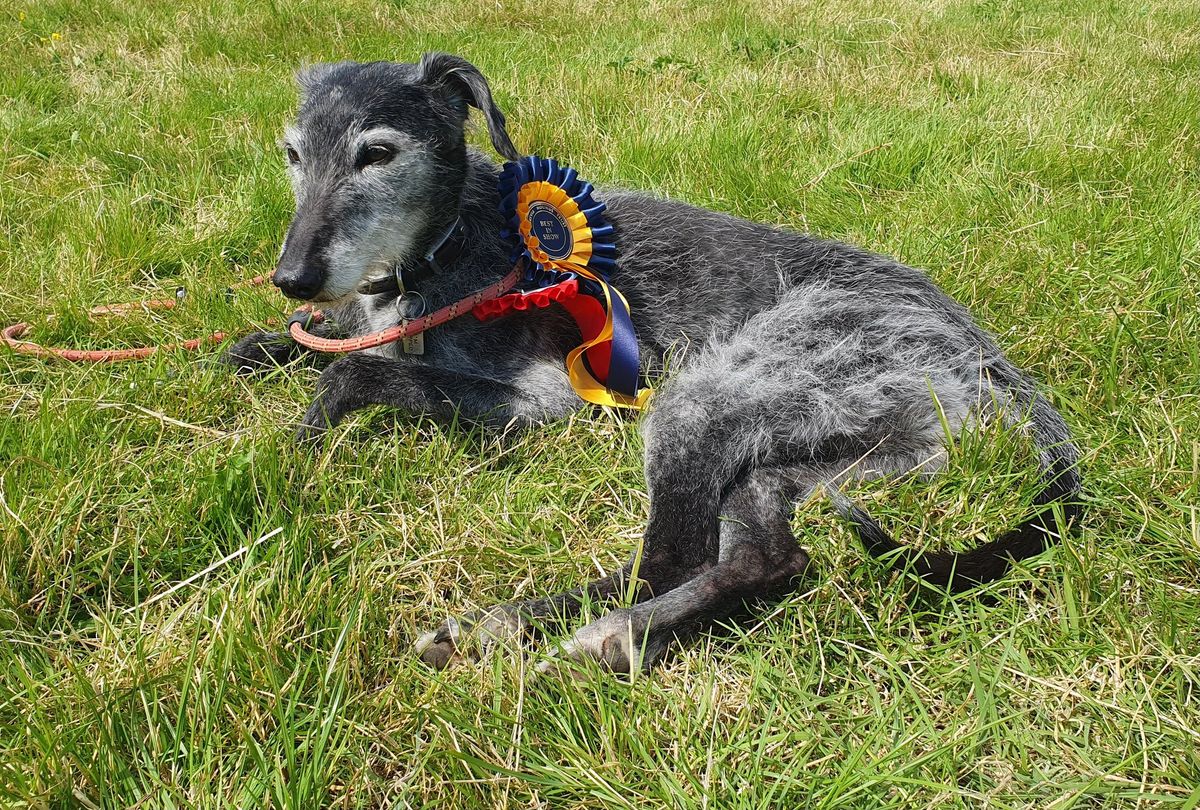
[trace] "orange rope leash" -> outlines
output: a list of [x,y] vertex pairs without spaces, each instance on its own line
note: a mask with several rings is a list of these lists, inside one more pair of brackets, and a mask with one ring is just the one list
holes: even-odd
[[102,350],[82,350],[47,347],[30,341],[20,340],[21,336],[27,332],[29,327],[27,323],[22,322],[7,327],[0,334],[7,345],[16,352],[41,357],[53,357],[71,362],[102,363],[141,359],[152,356],[160,351],[184,350],[193,351],[208,343],[218,343],[227,337],[225,332],[218,331],[201,338],[195,338],[177,343],[124,349]]
[[[310,334],[298,323],[290,323],[289,334],[300,344],[314,351],[336,353],[357,351],[389,344],[431,329],[465,314],[481,304],[496,299],[514,287],[521,275],[523,265],[519,264],[500,281],[421,318],[366,335],[348,339],[327,339]],[[176,350],[195,351],[206,344],[219,343],[227,337],[227,332],[216,331],[206,336],[175,343],[122,349],[96,350],[83,350],[48,347],[20,338],[30,330],[28,323],[20,322],[7,327],[0,333],[0,337],[9,348],[19,353],[46,358],[56,358],[70,362],[99,363],[117,362],[147,358],[159,352]],[[124,316],[138,311],[175,309],[179,303],[178,297],[98,306],[89,310],[90,316]],[[230,290],[263,285],[271,276],[261,275],[234,285]],[[313,322],[320,322],[324,316],[319,309],[310,312]]]
[[[306,332],[300,324],[294,322],[290,325],[289,332],[292,338],[302,345],[314,351],[335,353],[359,351],[392,343],[423,332],[445,323],[469,312],[482,303],[496,299],[512,288],[520,278],[522,269],[519,264],[503,279],[492,285],[423,317],[373,333],[348,339],[329,339],[316,336]],[[319,314],[314,312],[315,319],[319,319]]]
[[[5,344],[16,352],[44,358],[56,358],[70,362],[99,363],[117,362],[147,358],[161,351],[185,350],[194,351],[209,343],[219,343],[228,335],[218,330],[206,336],[170,344],[107,350],[83,350],[48,347],[20,338],[31,328],[26,322],[20,322],[7,327],[0,334]],[[170,310],[178,306],[179,298],[171,298],[96,306],[87,311],[90,316],[123,316],[140,311]],[[261,275],[234,285],[229,289],[238,289],[265,284],[269,276]]]

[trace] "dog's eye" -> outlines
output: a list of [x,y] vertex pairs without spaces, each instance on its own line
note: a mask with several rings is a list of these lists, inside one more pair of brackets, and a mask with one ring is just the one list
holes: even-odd
[[297,151],[291,146],[289,145],[285,147],[287,160],[292,165],[298,165],[300,162],[300,157]]
[[358,164],[360,168],[372,165],[376,166],[380,166],[389,162],[394,158],[396,153],[393,147],[383,144],[373,144],[363,148],[359,156]]

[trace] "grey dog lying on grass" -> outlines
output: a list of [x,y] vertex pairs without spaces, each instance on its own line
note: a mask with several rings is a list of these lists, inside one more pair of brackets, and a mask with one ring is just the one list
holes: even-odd
[[[593,660],[618,673],[651,666],[675,639],[686,639],[753,600],[787,593],[810,562],[788,528],[796,503],[823,487],[872,552],[939,585],[957,591],[997,578],[1015,561],[1036,554],[1080,516],[1077,454],[1062,418],[969,315],[919,271],[856,248],[629,191],[603,192],[620,250],[614,282],[629,300],[644,372],[660,373],[670,352],[672,368],[642,422],[650,509],[635,583],[633,560],[609,575],[569,593],[491,608],[449,621],[417,642],[423,659],[439,669],[457,655],[524,640],[578,617],[583,603],[633,592],[633,606],[614,610],[578,630],[552,660]],[[418,63],[320,64],[300,72],[302,103],[285,145],[297,206],[273,281],[291,298],[332,303],[326,333],[362,334],[399,323],[410,296],[355,293],[375,272],[397,266],[431,311],[497,281],[510,270],[509,246],[502,238],[496,164],[464,143],[469,106],[482,111],[497,153],[518,159],[482,73],[460,57],[428,53]],[[498,429],[539,425],[583,408],[564,370],[564,355],[580,341],[576,325],[553,306],[485,323],[462,317],[424,335],[424,354],[405,354],[398,344],[345,356],[325,368],[299,433],[315,438],[357,409],[379,405],[446,418],[459,416]],[[999,539],[966,553],[908,551],[837,490],[845,479],[935,470],[945,462],[947,435],[995,417],[1031,436],[1039,460],[1042,486],[1032,516]],[[228,355],[246,373],[308,354],[283,334],[247,336]],[[422,258],[450,241],[457,255]]]

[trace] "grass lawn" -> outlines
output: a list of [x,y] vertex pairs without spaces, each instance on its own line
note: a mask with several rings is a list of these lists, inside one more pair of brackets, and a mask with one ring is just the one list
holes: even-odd
[[[1200,195],[1200,25],[1194,0],[936,0],[721,3],[344,0],[186,3],[49,0],[0,9],[0,323],[30,320],[42,340],[96,348],[190,336],[218,327],[242,333],[287,309],[267,290],[223,300],[224,285],[270,269],[292,206],[276,141],[295,103],[292,70],[318,59],[413,59],[425,49],[458,51],[486,71],[521,150],[560,157],[598,184],[639,187],[750,218],[845,239],[924,268],[996,334],[1012,358],[1042,379],[1085,449],[1088,515],[1081,534],[976,596],[941,599],[866,557],[846,527],[818,503],[798,511],[795,527],[818,571],[797,593],[732,630],[704,637],[647,677],[563,682],[529,677],[530,661],[511,654],[436,674],[413,660],[410,642],[449,612],[568,587],[622,561],[637,544],[647,508],[636,423],[596,411],[510,441],[410,417],[367,412],[337,430],[327,451],[311,457],[290,442],[317,375],[310,369],[253,381],[235,379],[207,352],[116,366],[70,366],[0,352],[0,806],[6,807],[947,807],[1197,807],[1200,803]],[[949,473],[935,484],[875,483],[857,494],[914,545],[967,547],[1015,522],[1030,484],[1025,462],[984,437],[956,448]],[[180,284],[190,291],[179,313],[91,324],[80,313],[93,304],[153,297]]]

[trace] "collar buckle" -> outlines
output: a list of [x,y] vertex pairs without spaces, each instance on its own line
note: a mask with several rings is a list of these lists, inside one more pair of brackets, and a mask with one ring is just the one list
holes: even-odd
[[387,276],[366,279],[358,284],[357,291],[364,295],[375,295],[410,290],[420,281],[448,270],[450,265],[461,255],[464,244],[464,227],[460,216],[456,216],[455,220],[447,230],[443,232],[435,244],[415,267],[396,266],[393,273]]

